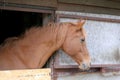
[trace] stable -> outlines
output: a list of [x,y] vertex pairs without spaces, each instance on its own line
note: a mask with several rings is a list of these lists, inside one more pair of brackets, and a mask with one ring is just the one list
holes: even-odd
[[44,67],[45,68],[50,68],[51,70],[51,79],[54,80],[81,80],[79,79],[88,80],[119,80],[120,78],[120,35],[119,37],[120,31],[120,2],[119,0],[100,0],[102,1],[94,0],[88,0],[90,1],[82,0],[36,0],[32,1],[26,0],[3,0],[1,1],[0,2],[0,17],[1,21],[0,34],[0,43],[3,43],[6,38],[19,35],[32,26],[37,25],[43,26],[44,25],[50,22],[75,22],[80,19],[86,19],[87,21],[84,26],[84,28],[86,31],[87,36],[86,39],[87,47],[91,57],[92,61],[90,70],[84,71],[78,69],[78,64],[61,50],[55,52],[57,53],[51,57]]

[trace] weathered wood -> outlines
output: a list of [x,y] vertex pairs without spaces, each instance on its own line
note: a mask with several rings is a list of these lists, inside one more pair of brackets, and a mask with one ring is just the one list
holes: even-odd
[[[89,1],[87,2],[84,1],[86,0],[78,0],[78,3],[77,0],[68,0],[70,1],[64,0],[58,0],[58,3],[57,0],[28,0],[30,1],[26,0],[0,0],[0,2],[5,2],[4,9],[7,8],[8,3],[11,4],[13,5],[11,6],[15,6],[15,5],[23,8],[23,7],[25,8],[26,6],[33,9],[36,9],[35,5],[36,7],[37,5],[37,10],[39,5],[39,9],[41,9],[40,6],[44,6],[41,8],[44,9],[43,7],[50,7],[48,8],[55,7],[53,8],[58,10],[62,11],[60,10],[67,11],[74,11],[85,12],[89,13],[90,11],[90,13],[109,14],[116,15],[120,15],[120,8],[119,8],[120,6],[118,4],[120,4],[119,2],[115,1],[113,1],[111,0],[107,2],[108,1],[106,0],[107,3],[105,3],[105,5],[102,4],[102,1],[105,1],[105,0],[92,2],[89,3]],[[118,8],[116,8],[112,5],[115,5],[113,4],[114,2],[116,7],[118,5]],[[106,5],[110,5],[112,7],[107,7]],[[98,5],[101,4],[104,6],[102,6]],[[112,4],[110,3],[108,2],[112,2]],[[94,5],[92,4],[94,3]],[[23,5],[24,3],[24,7]],[[12,9],[14,9],[13,7]],[[83,3],[80,3],[81,2]],[[30,6],[27,6],[28,5]]]
[[59,3],[58,8],[59,11],[73,11],[77,12],[75,11],[80,12],[92,13],[105,14],[109,14],[116,15],[120,15],[120,10],[116,9],[107,8],[99,7],[91,6],[83,5],[69,4]]
[[2,0],[2,2],[10,3],[21,4],[33,5],[42,6],[52,7],[56,7],[57,3],[57,0]]
[[58,0],[58,2],[66,3],[77,4],[89,5],[93,6],[97,6],[104,7],[113,8],[120,9],[120,2],[111,1],[107,0],[68,0],[70,1],[66,0]]
[[45,69],[34,69],[20,70],[10,70],[0,71],[0,80],[51,80],[51,75],[50,77],[51,69],[47,68]]
[[[66,73],[63,74],[64,73],[59,74],[61,73],[58,73],[58,76],[56,80],[120,80],[120,76],[119,75],[114,73],[115,72],[111,73],[113,72],[110,73],[102,74],[98,72],[96,73],[84,73],[86,72],[82,73],[81,72],[77,73],[74,73],[73,71],[72,75],[69,75],[69,73],[64,74]],[[116,75],[111,75],[114,74]],[[118,71],[118,73],[119,73],[119,72]]]

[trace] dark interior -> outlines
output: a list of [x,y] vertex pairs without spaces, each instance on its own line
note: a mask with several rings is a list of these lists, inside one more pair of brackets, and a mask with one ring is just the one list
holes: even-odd
[[43,17],[41,16],[44,14],[40,13],[26,12],[18,11],[4,10],[0,10],[0,44],[3,43],[4,40],[9,37],[18,36],[24,32],[24,31],[32,26],[42,26]]

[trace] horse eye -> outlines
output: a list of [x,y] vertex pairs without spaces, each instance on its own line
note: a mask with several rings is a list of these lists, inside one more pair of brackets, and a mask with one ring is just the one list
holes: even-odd
[[86,40],[84,39],[80,39],[81,42],[84,42]]

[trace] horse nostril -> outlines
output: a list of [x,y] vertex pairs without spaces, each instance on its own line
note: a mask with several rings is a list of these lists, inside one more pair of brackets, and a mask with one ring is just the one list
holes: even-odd
[[88,64],[83,63],[78,67],[82,70],[89,70],[90,69],[90,65]]
[[86,65],[84,64],[82,64],[82,66],[85,70],[86,69]]
[[84,70],[89,70],[90,66],[91,65],[84,64],[83,62],[82,67]]

